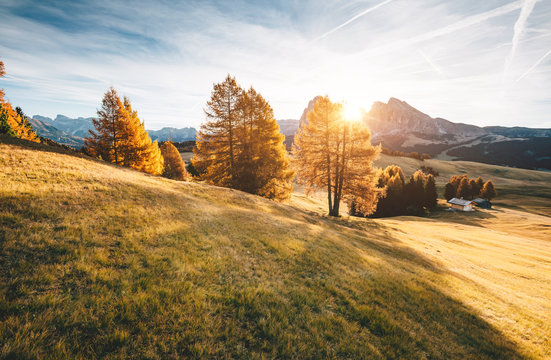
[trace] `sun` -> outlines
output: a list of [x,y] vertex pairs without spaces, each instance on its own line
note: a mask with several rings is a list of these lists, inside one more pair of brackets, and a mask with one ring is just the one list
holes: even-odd
[[348,103],[344,103],[344,112],[343,114],[346,120],[353,121],[360,121],[363,117],[363,109],[359,106],[352,104]]

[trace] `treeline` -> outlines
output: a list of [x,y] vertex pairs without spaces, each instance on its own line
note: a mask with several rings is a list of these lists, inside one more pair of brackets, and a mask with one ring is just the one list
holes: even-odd
[[483,178],[479,176],[477,179],[470,179],[465,175],[455,176],[454,174],[450,179],[444,188],[444,198],[447,200],[454,198],[472,199],[478,197],[485,199],[489,201],[497,196],[497,191],[491,180],[484,182]]
[[[229,75],[220,83],[215,84],[205,110],[206,120],[202,125],[193,148],[194,155],[189,168],[194,178],[211,184],[233,188],[277,200],[284,200],[291,196],[295,171],[298,182],[304,184],[308,190],[322,190],[327,192],[329,216],[338,216],[341,202],[353,203],[355,211],[364,215],[394,213],[385,208],[399,197],[403,199],[408,210],[433,207],[423,194],[432,192],[434,177],[418,171],[406,185],[402,174],[398,185],[390,168],[382,172],[387,175],[378,176],[372,162],[381,151],[380,146],[371,146],[371,134],[364,122],[346,118],[343,103],[332,103],[328,96],[320,97],[308,117],[308,122],[299,129],[292,146],[293,168],[271,106],[253,87],[246,90],[239,86],[234,78]],[[115,89],[110,88],[103,97],[101,106],[93,122],[94,128],[85,140],[84,152],[93,157],[155,175],[162,175],[173,179],[186,180],[189,176],[178,150],[172,143],[166,142],[160,145],[151,139],[136,111],[127,97],[120,98]],[[13,110],[1,91],[1,132],[29,140],[39,141],[22,112]],[[411,153],[406,156],[424,159],[424,154]],[[176,145],[189,151],[191,143]],[[0,75],[4,75],[4,65],[0,62]],[[379,198],[384,194],[382,203],[378,205]]]
[[430,174],[426,175],[423,171],[419,170],[409,177],[407,182],[402,170],[399,166],[394,165],[390,165],[380,172],[378,177],[377,186],[381,191],[381,195],[377,203],[375,211],[371,214],[366,214],[357,208],[355,199],[349,202],[349,214],[355,216],[384,217],[404,215],[422,215],[428,210],[436,209],[437,203],[437,193],[434,175]]
[[391,150],[387,148],[382,148],[382,153],[386,155],[403,157],[407,157],[423,161],[426,160],[431,159],[433,158],[429,154],[416,152],[409,152],[407,153],[402,151],[392,150]]

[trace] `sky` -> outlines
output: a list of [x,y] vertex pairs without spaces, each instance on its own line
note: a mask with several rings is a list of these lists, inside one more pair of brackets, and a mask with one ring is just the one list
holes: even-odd
[[369,109],[374,101],[386,102],[391,97],[397,97],[431,116],[482,126],[492,125],[542,127],[551,128],[551,0],[363,0],[201,1],[120,1],[116,0],[64,1],[0,0],[0,59],[5,63],[7,75],[0,82],[12,104],[19,106],[29,115],[84,117],[95,116],[103,95],[110,86],[129,98],[148,128],[200,126],[205,118],[203,110],[214,85],[231,73],[244,88],[252,86],[270,102],[277,119],[298,119],[310,99],[317,95],[329,95],[332,100]]

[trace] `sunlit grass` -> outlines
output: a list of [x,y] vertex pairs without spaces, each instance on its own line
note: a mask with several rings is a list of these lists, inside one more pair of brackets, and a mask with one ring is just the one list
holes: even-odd
[[302,209],[226,189],[159,178],[91,160],[0,143],[0,356],[6,358],[87,358],[96,357],[119,358],[352,358],[465,359],[546,358],[549,354],[549,310],[543,301],[548,294],[541,288],[549,282],[550,249],[542,238],[507,233],[507,229],[477,226],[472,219],[457,222],[453,219],[418,220],[409,217],[380,220],[330,219],[316,214],[317,202],[298,196]]

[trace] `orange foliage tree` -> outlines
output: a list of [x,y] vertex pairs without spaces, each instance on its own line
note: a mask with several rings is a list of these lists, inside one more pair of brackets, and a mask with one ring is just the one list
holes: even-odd
[[331,102],[327,95],[317,101],[313,109],[307,116],[308,122],[300,128],[294,139],[293,149],[294,161],[299,181],[307,186],[308,190],[317,189],[327,191],[329,215],[334,216],[339,216],[339,209],[341,200],[354,201],[356,210],[366,215],[372,214],[375,209],[380,192],[376,185],[378,178],[372,163],[380,152],[380,146],[375,147],[371,145],[371,135],[369,130],[363,122],[350,121],[344,118],[342,104]]
[[[19,138],[36,142],[40,142],[39,138],[32,128],[24,115],[20,112],[15,111],[10,103],[4,99],[5,94],[2,88],[0,91],[0,134],[7,134]],[[5,76],[5,70],[4,63],[0,60],[0,77]]]
[[85,139],[85,149],[89,154],[120,165],[125,166],[156,175],[162,174],[163,168],[163,159],[157,141],[153,142],[145,130],[144,125],[137,116],[137,112],[133,111],[129,100],[125,98],[123,103],[115,90],[111,88],[105,93],[102,103],[102,107],[98,112],[98,119],[92,119],[96,131],[90,130],[90,137]]
[[186,170],[185,165],[178,150],[170,141],[167,141],[162,143],[160,147],[161,153],[164,159],[164,166],[163,176],[171,179],[180,180],[185,180],[188,178],[188,174]]
[[237,83],[234,78],[228,75],[222,83],[215,84],[205,112],[207,120],[201,127],[198,135],[192,164],[202,179],[215,185],[230,187],[277,200],[283,200],[289,197],[292,190],[292,179],[295,173],[290,169],[289,160],[283,142],[285,137],[280,134],[278,125],[273,114],[273,110],[267,101],[252,88],[245,92]]

